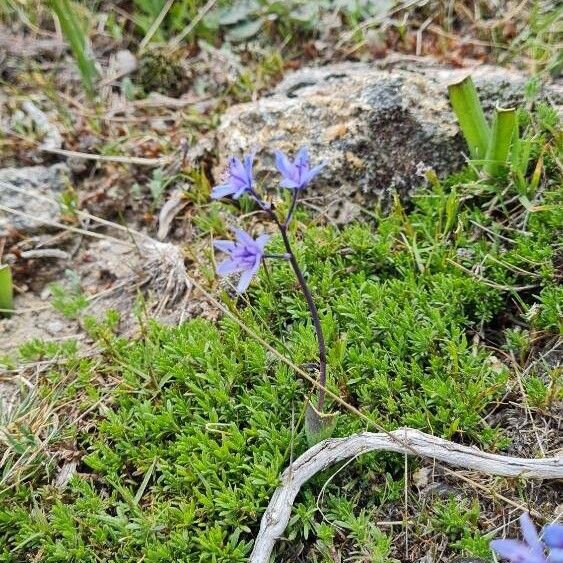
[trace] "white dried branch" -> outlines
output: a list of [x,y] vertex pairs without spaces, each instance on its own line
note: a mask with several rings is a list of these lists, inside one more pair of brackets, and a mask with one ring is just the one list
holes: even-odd
[[526,459],[486,453],[476,448],[461,445],[406,427],[389,433],[374,433],[366,432],[346,438],[330,439],[322,442],[309,449],[289,466],[282,475],[282,484],[276,489],[262,518],[260,529],[248,563],[269,563],[276,540],[284,533],[289,521],[294,501],[301,487],[316,474],[334,463],[369,452],[382,450],[416,455],[441,461],[453,466],[474,470],[490,475],[510,477],[524,477],[538,479],[563,479],[563,456],[539,459]]
[[62,250],[54,248],[47,248],[43,249],[34,249],[26,251],[21,251],[21,257],[25,259],[50,258],[66,260],[70,258],[70,254]]

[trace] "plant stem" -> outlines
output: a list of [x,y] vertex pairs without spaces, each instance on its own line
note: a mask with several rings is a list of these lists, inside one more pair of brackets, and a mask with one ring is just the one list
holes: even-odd
[[297,203],[299,191],[294,189],[291,205],[286,220],[282,223],[271,206],[265,204],[254,191],[249,192],[261,208],[264,211],[270,216],[277,226],[282,238],[283,243],[287,253],[289,261],[294,271],[309,309],[316,335],[319,351],[319,382],[321,386],[318,396],[317,411],[322,412],[324,406],[326,381],[326,347],[322,328],[319,315],[311,293],[299,264],[292,249],[287,230]]
[[292,199],[290,207],[284,223],[285,227],[289,227],[288,226],[291,221],[297,202],[299,193],[299,189],[294,189],[292,195]]

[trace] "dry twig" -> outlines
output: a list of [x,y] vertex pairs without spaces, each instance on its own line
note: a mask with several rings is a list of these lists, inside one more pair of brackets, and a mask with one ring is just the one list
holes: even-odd
[[539,479],[563,479],[563,456],[538,459],[528,459],[504,456],[483,452],[475,448],[464,446],[408,428],[388,433],[372,433],[366,432],[346,438],[330,439],[322,442],[309,449],[285,470],[282,476],[282,484],[276,489],[262,518],[260,528],[249,563],[268,563],[276,541],[284,532],[288,524],[294,500],[301,487],[316,474],[334,463],[372,451],[391,451],[399,453],[410,453],[415,450],[418,455],[438,460],[457,467],[474,470],[491,475],[510,477],[525,477]]

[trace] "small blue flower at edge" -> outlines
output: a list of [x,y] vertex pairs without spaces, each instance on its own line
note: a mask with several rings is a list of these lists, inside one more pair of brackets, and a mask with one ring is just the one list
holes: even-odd
[[300,190],[306,187],[321,170],[327,164],[324,162],[310,169],[310,161],[308,152],[306,148],[302,146],[299,150],[293,162],[281,151],[276,151],[275,155],[276,163],[276,167],[283,177],[280,187]]
[[260,236],[255,240],[247,233],[239,229],[234,229],[236,241],[223,240],[219,240],[214,243],[215,248],[230,255],[230,257],[217,265],[217,271],[218,275],[223,276],[241,272],[242,273],[236,289],[238,293],[243,293],[248,287],[252,279],[259,269],[264,253],[264,248],[270,237],[271,236],[265,234]]
[[245,193],[251,191],[254,186],[253,169],[252,171],[254,154],[252,153],[244,156],[242,161],[234,156],[229,157],[226,172],[226,177],[224,183],[216,186],[212,189],[211,196],[213,199],[217,199],[232,195],[234,199],[237,199]]
[[489,543],[491,547],[502,559],[506,559],[512,563],[563,563],[563,529],[562,524],[553,524],[545,527],[543,533],[543,541],[551,550],[547,558],[545,557],[543,544],[539,537],[535,527],[528,514],[521,514],[520,521],[524,541],[509,539],[494,540]]
[[543,541],[550,549],[550,551],[548,559],[549,563],[563,563],[563,525],[559,523],[555,523],[546,526],[543,530]]

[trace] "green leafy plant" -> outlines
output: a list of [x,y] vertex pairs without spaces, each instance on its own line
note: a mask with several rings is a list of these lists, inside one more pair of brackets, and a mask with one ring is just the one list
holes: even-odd
[[74,271],[66,270],[65,275],[69,283],[65,286],[58,283],[51,283],[49,287],[52,297],[52,306],[66,317],[70,319],[75,319],[79,317],[80,312],[88,306],[88,300],[82,291],[77,277]]
[[468,76],[460,81],[449,85],[448,89],[451,104],[469,148],[471,156],[479,166],[488,176],[495,177],[503,172],[513,139],[516,122],[516,109],[510,109],[496,108],[491,125],[489,125],[484,114],[472,77]]
[[64,36],[69,44],[78,67],[85,89],[89,96],[94,96],[94,83],[97,73],[95,61],[88,47],[87,36],[74,8],[70,0],[49,0],[49,5],[58,19]]

